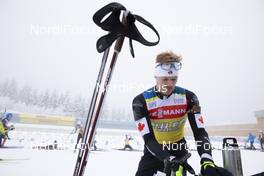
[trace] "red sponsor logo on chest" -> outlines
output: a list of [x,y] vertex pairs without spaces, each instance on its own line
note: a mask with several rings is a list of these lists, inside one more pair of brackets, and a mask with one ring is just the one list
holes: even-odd
[[187,111],[187,105],[175,105],[173,106],[167,106],[155,108],[156,109],[149,110],[149,114],[151,119],[166,119],[175,118],[179,118],[185,115]]

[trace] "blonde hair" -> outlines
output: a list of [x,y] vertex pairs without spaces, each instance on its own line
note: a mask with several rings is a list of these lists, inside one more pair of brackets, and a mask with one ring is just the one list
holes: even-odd
[[174,53],[171,51],[167,51],[163,52],[157,55],[156,58],[156,63],[160,63],[175,62],[180,62],[182,60],[182,56]]

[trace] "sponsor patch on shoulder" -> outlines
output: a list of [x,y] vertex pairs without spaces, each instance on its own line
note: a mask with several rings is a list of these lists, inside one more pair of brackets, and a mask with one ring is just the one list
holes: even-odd
[[147,134],[150,132],[149,129],[146,118],[144,117],[136,121],[137,128],[138,130],[141,134],[143,137],[146,133]]
[[204,124],[204,119],[202,115],[200,114],[195,114],[195,118],[196,122],[198,128],[204,128],[205,127]]

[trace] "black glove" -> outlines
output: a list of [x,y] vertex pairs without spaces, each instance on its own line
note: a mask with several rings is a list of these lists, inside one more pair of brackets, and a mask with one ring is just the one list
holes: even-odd
[[180,172],[178,173],[179,175],[183,174],[184,169],[185,170],[192,174],[195,174],[195,172],[193,168],[187,163],[187,159],[192,155],[189,153],[186,154],[186,155],[181,158],[176,158],[175,156],[171,156],[167,157],[164,161],[164,171],[166,174],[166,176],[171,176],[171,172],[176,172],[174,173]]
[[202,159],[201,162],[201,172],[202,176],[233,176],[233,174],[224,168],[216,166],[212,160],[208,159]]
[[208,159],[202,159],[201,162],[201,172],[202,176],[222,176],[218,173],[217,168],[217,167],[212,160]]

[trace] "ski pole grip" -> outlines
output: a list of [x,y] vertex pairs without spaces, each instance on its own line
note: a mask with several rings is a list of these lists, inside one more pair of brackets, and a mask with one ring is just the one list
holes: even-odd
[[[234,147],[238,148],[237,139],[236,138],[228,137],[229,138],[224,138],[223,141],[223,149],[224,149],[228,147]],[[232,141],[232,143],[229,142]]]
[[[114,51],[118,53],[120,52],[123,45],[123,44],[125,37],[126,36],[120,36],[116,41],[114,49]],[[127,9],[123,14],[122,19],[122,21],[121,21],[123,25],[127,28],[127,16],[129,12]]]

